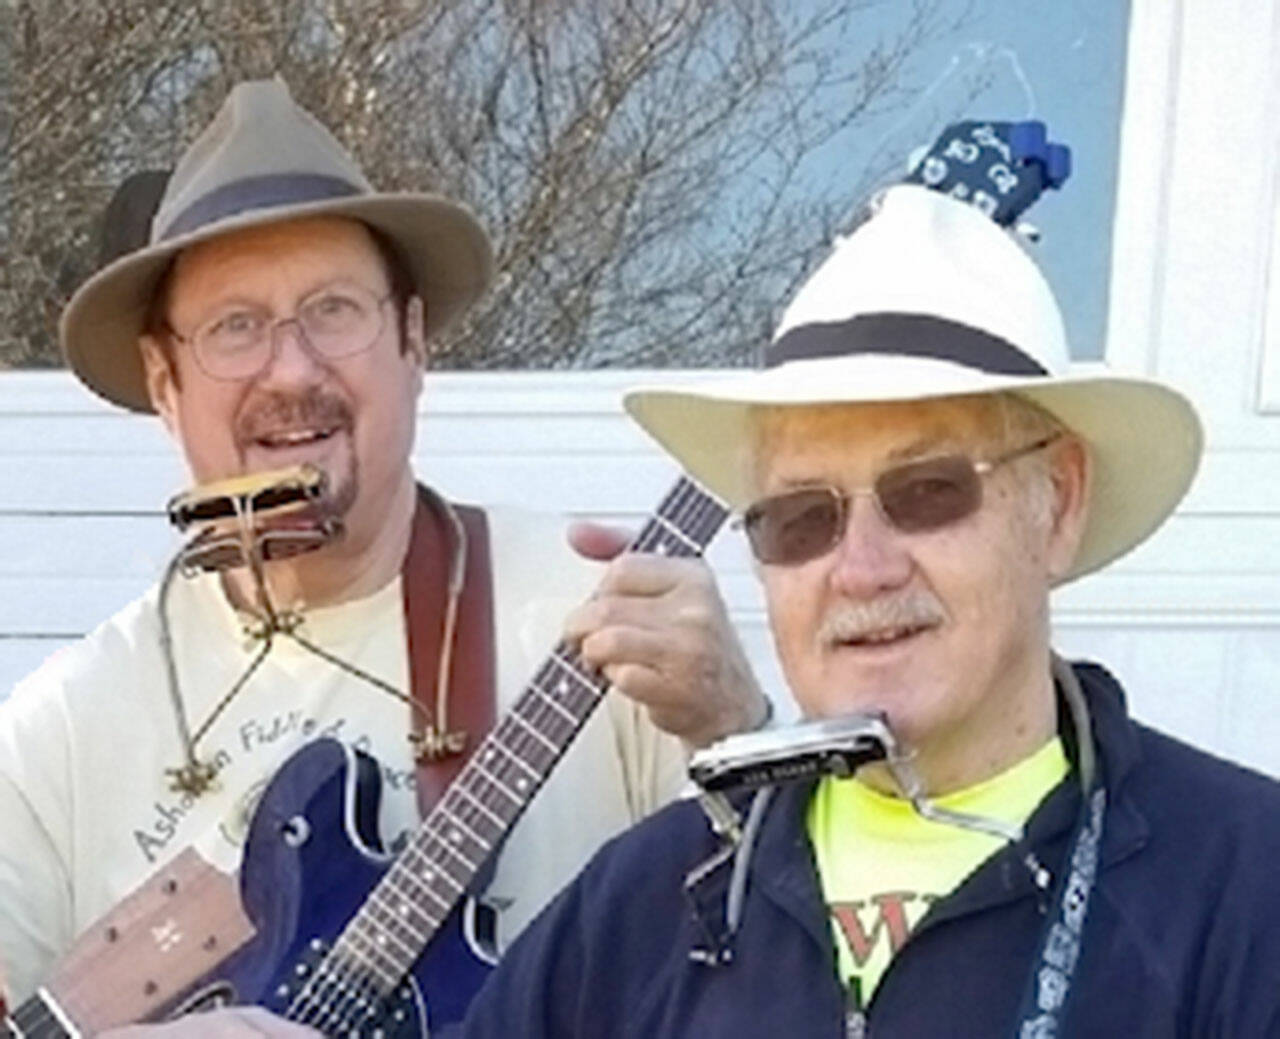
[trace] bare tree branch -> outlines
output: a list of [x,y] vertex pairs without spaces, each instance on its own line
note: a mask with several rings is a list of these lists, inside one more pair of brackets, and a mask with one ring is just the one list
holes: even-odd
[[748,362],[768,332],[776,304],[810,267],[850,205],[853,181],[826,188],[810,173],[813,157],[873,116],[908,105],[918,89],[913,63],[925,45],[954,31],[944,0],[135,0],[3,0],[0,141],[6,149],[0,215],[7,247],[0,264],[0,364],[57,364],[56,318],[69,294],[97,263],[104,211],[115,187],[132,174],[169,167],[238,79],[281,74],[297,97],[357,155],[373,182],[387,189],[437,190],[471,204],[494,235],[499,268],[494,289],[461,326],[432,346],[436,365],[472,367],[728,364]]

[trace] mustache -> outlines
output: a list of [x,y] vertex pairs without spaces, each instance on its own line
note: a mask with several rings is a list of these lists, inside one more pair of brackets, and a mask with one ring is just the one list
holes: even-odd
[[236,437],[243,443],[273,432],[307,426],[336,427],[351,428],[352,416],[349,406],[342,398],[319,387],[313,387],[304,393],[295,395],[273,392],[257,398],[239,416],[236,423]]
[[937,626],[945,620],[945,612],[937,597],[925,589],[911,589],[860,602],[841,602],[832,607],[823,618],[816,636],[818,644],[824,647],[859,639],[891,629],[913,629]]

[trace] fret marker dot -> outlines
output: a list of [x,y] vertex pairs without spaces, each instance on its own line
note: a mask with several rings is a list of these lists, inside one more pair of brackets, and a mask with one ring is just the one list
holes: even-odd
[[528,786],[528,780],[524,778],[520,778],[516,780],[516,786],[518,790],[524,791]]
[[449,839],[456,844],[461,842],[461,834],[459,830],[455,829],[449,831]]

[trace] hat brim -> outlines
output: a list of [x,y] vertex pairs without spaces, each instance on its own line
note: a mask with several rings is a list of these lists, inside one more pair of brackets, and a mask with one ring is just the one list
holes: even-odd
[[254,210],[128,254],[96,273],[79,288],[65,308],[60,323],[60,341],[68,364],[85,384],[104,398],[134,411],[151,412],[138,343],[157,282],[174,256],[184,248],[231,232],[275,222],[318,216],[340,216],[358,219],[386,234],[401,252],[425,305],[427,337],[438,334],[460,317],[482,294],[492,278],[492,249],[481,226],[466,208],[435,194],[393,193],[361,195]]
[[992,375],[944,360],[873,355],[790,362],[769,370],[685,388],[638,387],[625,394],[624,405],[629,414],[696,479],[733,508],[741,510],[755,497],[750,468],[750,413],[755,407],[929,400],[968,395],[1012,392],[1037,403],[1088,444],[1092,460],[1090,513],[1076,558],[1063,583],[1100,568],[1148,538],[1184,497],[1198,466],[1204,440],[1201,425],[1189,401],[1172,389],[1147,379],[1086,372],[1057,377]]

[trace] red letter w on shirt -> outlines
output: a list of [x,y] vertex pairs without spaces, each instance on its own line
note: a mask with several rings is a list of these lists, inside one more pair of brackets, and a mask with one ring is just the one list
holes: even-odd
[[905,903],[917,900],[918,894],[910,892],[887,892],[871,897],[870,902],[874,907],[875,916],[869,932],[864,926],[859,914],[869,903],[861,901],[832,904],[830,910],[843,932],[856,966],[860,968],[864,966],[883,935],[887,935],[891,955],[896,954],[905,943],[910,932]]

